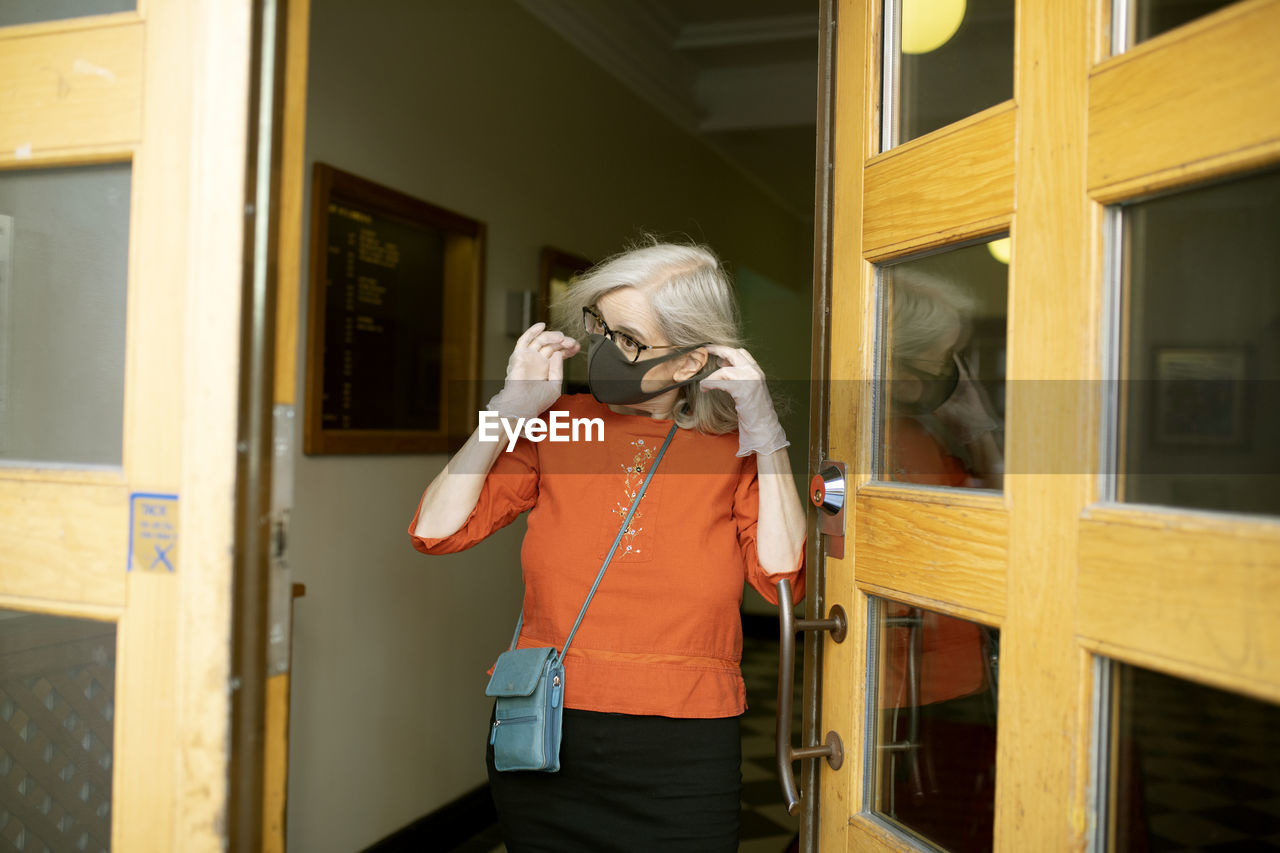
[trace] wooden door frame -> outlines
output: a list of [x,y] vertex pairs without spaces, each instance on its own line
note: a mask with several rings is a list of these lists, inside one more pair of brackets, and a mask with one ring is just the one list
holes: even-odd
[[265,674],[262,845],[263,853],[284,853],[286,846],[293,599],[304,593],[295,587],[287,560],[287,525],[293,502],[292,455],[296,441],[297,363],[301,278],[305,228],[307,79],[309,54],[310,0],[287,0],[281,100],[279,155],[277,273],[274,283],[274,359],[273,402],[275,411],[273,437],[277,447],[288,447],[289,471],[272,470],[271,519],[281,544],[267,556],[270,636]]
[[265,841],[268,653],[272,606],[273,518],[274,398],[278,252],[281,217],[279,208],[289,0],[260,0],[251,6],[251,47],[246,164],[243,269],[235,511],[236,551],[231,633],[232,657],[230,784],[227,825],[231,850],[257,850]]
[[[827,445],[829,398],[830,315],[832,276],[832,206],[835,115],[835,93],[837,0],[819,0],[818,105],[816,119],[815,194],[810,380],[810,406],[808,472],[819,472],[828,458]],[[804,637],[801,735],[802,745],[824,743],[822,678],[825,642],[821,633],[806,632]],[[806,561],[807,568],[806,619],[825,619],[827,607],[825,549],[814,512],[807,518]],[[819,761],[815,759],[801,763],[799,786],[802,798],[800,821],[801,849],[807,853],[816,853],[820,822],[820,790]]]
[[[829,146],[829,205],[824,217],[830,240],[823,254],[829,270],[815,295],[815,312],[820,305],[828,323],[823,337],[826,347],[820,380],[826,393],[821,418],[814,417],[822,434],[817,444],[825,458],[843,461],[847,469],[844,557],[823,556],[821,592],[827,602],[843,604],[849,621],[848,639],[837,645],[824,640],[820,668],[822,684],[845,684],[844,674],[862,672],[861,651],[865,657],[866,609],[854,584],[853,572],[856,553],[854,516],[846,502],[867,479],[869,456],[866,442],[849,428],[858,426],[847,413],[871,400],[861,393],[871,377],[857,343],[833,334],[836,329],[855,330],[853,337],[872,341],[867,310],[867,266],[861,257],[863,164],[870,154],[872,117],[863,94],[876,78],[872,58],[864,52],[864,32],[874,32],[873,3],[868,0],[837,0],[835,11],[835,58],[830,109]],[[817,765],[816,831],[803,839],[808,850],[850,850],[850,817],[861,810],[864,739],[861,725],[848,726],[863,705],[862,680],[854,676],[851,690],[822,690],[821,714],[826,726],[841,731],[847,759],[839,771]],[[825,547],[821,537],[811,531],[816,550]],[[816,582],[808,594],[815,595]]]

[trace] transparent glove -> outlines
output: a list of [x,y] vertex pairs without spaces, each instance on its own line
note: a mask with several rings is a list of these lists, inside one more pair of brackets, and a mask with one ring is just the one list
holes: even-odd
[[700,386],[702,390],[715,389],[723,390],[733,398],[738,416],[739,448],[737,456],[746,456],[753,453],[766,455],[789,445],[776,413],[763,372],[752,356],[744,349],[707,345],[706,350],[721,360],[722,366],[701,381]]
[[520,336],[508,361],[505,383],[501,391],[488,401],[487,410],[498,412],[502,418],[534,418],[541,414],[560,396],[563,379],[563,360],[576,354],[581,349],[577,341],[557,331],[546,330],[546,323],[539,322],[533,325]]

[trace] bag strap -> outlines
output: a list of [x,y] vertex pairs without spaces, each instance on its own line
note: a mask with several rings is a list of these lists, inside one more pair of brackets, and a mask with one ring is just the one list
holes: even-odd
[[[678,427],[674,423],[652,464],[624,519],[613,544],[609,551],[581,608],[577,618],[560,653],[560,658],[563,659],[584,617],[588,607],[625,533],[656,470],[675,434]],[[515,650],[523,620],[523,610],[521,610],[509,649]]]

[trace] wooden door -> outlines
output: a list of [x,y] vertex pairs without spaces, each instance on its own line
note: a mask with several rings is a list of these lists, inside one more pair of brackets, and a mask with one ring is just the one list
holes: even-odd
[[[1219,780],[1252,765],[1256,784],[1277,777],[1275,738],[1267,739],[1280,699],[1280,510],[1273,498],[1280,471],[1274,456],[1277,306],[1276,167],[1280,160],[1280,1],[1193,4],[972,0],[943,44],[907,56],[896,49],[913,23],[869,0],[839,0],[836,10],[829,279],[817,296],[830,307],[825,441],[816,455],[845,463],[851,473],[843,557],[825,556],[824,607],[840,603],[851,617],[848,640],[822,639],[821,730],[841,733],[846,759],[838,770],[818,762],[817,826],[805,846],[823,850],[990,849],[1013,851],[1146,849],[1160,843],[1186,845],[1193,824],[1214,840],[1251,843],[1249,805],[1210,785],[1198,795],[1220,798],[1214,815],[1165,812],[1146,796],[1160,768],[1140,741],[1153,703],[1188,715],[1218,705],[1260,722],[1239,751],[1205,749],[1198,760],[1233,754]],[[948,386],[972,391],[969,409],[1000,452],[988,465],[947,423]],[[947,317],[948,340],[910,349],[920,300]],[[923,54],[942,55],[952,46],[977,38],[978,53],[937,68]],[[1224,737],[1209,721],[1182,729],[1178,743]],[[986,827],[958,829],[947,808],[986,813]],[[1007,79],[984,101],[969,73]],[[975,34],[985,28],[1008,45],[995,52]],[[1011,249],[1007,272],[991,263],[1002,246]],[[929,107],[930,86],[948,95]],[[1253,823],[1274,832],[1274,814]]]
[[274,286],[279,163],[279,88],[285,20],[278,4],[211,0],[86,0],[78,4],[6,4],[0,15],[0,283],[0,508],[0,761],[4,838],[18,849],[214,850],[262,848],[264,798],[282,813],[282,798],[270,799],[263,785],[267,622],[268,551]]

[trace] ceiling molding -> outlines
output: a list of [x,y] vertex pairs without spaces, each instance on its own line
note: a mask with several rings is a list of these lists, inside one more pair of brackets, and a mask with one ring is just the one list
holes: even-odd
[[688,24],[680,29],[672,43],[674,50],[695,50],[769,44],[797,41],[816,42],[818,37],[817,15],[785,15],[750,19]]
[[577,0],[516,0],[521,6],[636,93],[648,101],[687,131],[695,132],[703,117],[694,96],[698,70],[690,61],[674,53],[671,46],[677,34],[671,19],[638,0],[611,0],[603,14],[597,4],[585,4]]
[[[804,222],[812,218],[812,176],[790,164],[799,162],[795,142],[797,129],[814,128],[817,114],[817,70],[814,58],[806,56],[805,42],[813,41],[815,58],[818,32],[817,14],[791,14],[817,0],[745,2],[727,0],[717,6],[722,16],[716,19],[689,20],[696,0],[516,0],[522,8],[708,149],[797,221]],[[705,14],[709,6],[696,7]]]

